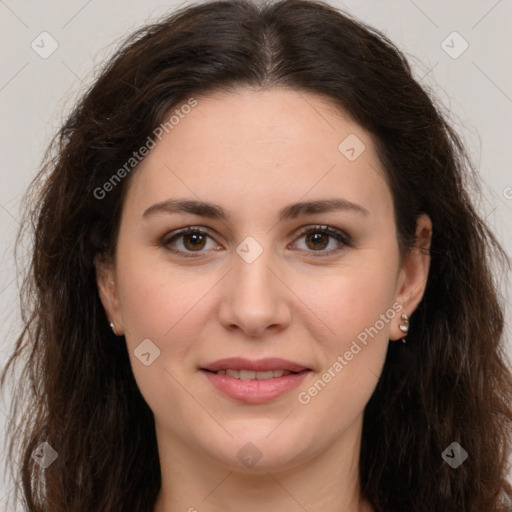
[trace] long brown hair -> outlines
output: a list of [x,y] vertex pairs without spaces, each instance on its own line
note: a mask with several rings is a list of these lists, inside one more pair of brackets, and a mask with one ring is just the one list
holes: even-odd
[[[362,493],[378,512],[404,511],[483,512],[504,510],[499,501],[512,491],[506,479],[511,446],[512,414],[512,377],[504,349],[503,316],[493,264],[507,261],[501,246],[472,206],[468,186],[476,184],[475,173],[459,139],[427,93],[413,78],[409,65],[398,49],[382,34],[323,2],[299,0],[256,2],[239,0],[209,2],[187,7],[129,36],[76,106],[52,142],[26,200],[25,230],[34,238],[21,294],[25,325],[1,378],[2,386],[10,368],[23,364],[10,414],[17,427],[10,430],[9,456],[28,512],[114,512],[130,510],[152,512],[161,481],[153,415],[134,381],[125,344],[114,337],[98,296],[93,260],[96,255],[114,253],[124,195],[136,168],[101,199],[96,192],[121,168],[161,123],[169,110],[191,97],[215,90],[234,90],[241,85],[261,88],[278,86],[325,95],[372,134],[393,195],[399,246],[404,255],[414,243],[416,219],[424,211],[434,222],[430,270],[425,294],[412,319],[406,345],[390,343],[383,373],[365,410],[360,465]],[[440,455],[455,441],[468,453],[468,460],[454,470]],[[45,441],[59,454],[46,470],[36,463],[31,454]]]

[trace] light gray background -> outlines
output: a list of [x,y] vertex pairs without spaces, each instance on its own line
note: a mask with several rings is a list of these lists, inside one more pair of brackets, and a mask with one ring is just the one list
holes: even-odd
[[[56,1],[0,0],[0,49],[2,66],[0,72],[1,143],[0,182],[0,365],[12,347],[19,325],[19,309],[13,253],[13,243],[20,219],[19,200],[41,162],[44,149],[78,95],[94,77],[93,68],[102,62],[125,35],[146,22],[189,2],[116,0],[62,0]],[[466,0],[450,1],[402,0],[342,1],[330,0],[331,5],[342,8],[386,33],[408,56],[418,78],[438,99],[463,137],[480,172],[485,194],[476,200],[480,211],[494,229],[508,254],[512,256],[512,236],[510,226],[512,210],[511,136],[512,132],[512,0]],[[46,30],[58,43],[57,51],[44,60],[30,46]],[[470,47],[457,58],[453,58],[441,47],[444,40],[456,54],[462,47],[463,41],[452,36],[446,40],[456,30]],[[8,423],[8,391],[0,406],[0,436]],[[7,475],[0,476],[0,505],[14,484]],[[501,280],[510,318],[511,309],[507,285],[511,278]]]

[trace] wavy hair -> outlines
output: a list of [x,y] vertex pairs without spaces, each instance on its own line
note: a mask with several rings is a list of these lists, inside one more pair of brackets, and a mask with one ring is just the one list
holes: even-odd
[[[17,241],[31,233],[30,257],[20,291],[24,325],[1,377],[1,385],[18,364],[22,365],[10,411],[15,425],[9,432],[9,460],[20,486],[17,490],[28,512],[153,511],[161,480],[153,414],[140,393],[133,376],[125,343],[116,342],[98,295],[94,259],[97,254],[113,255],[124,197],[136,168],[101,200],[96,193],[146,140],[173,107],[193,96],[215,91],[232,91],[245,86],[256,88],[284,87],[322,95],[349,114],[372,135],[393,196],[399,247],[403,256],[413,247],[417,216],[427,212],[433,223],[430,270],[424,297],[414,313],[406,345],[390,343],[382,375],[365,410],[359,475],[363,494],[377,512],[493,512],[505,509],[505,496],[512,497],[512,489],[506,478],[511,450],[512,412],[512,378],[503,338],[504,321],[494,264],[508,262],[501,246],[472,205],[471,191],[478,190],[477,175],[460,140],[429,93],[416,81],[404,56],[386,36],[322,1],[291,0],[271,1],[226,0],[190,5],[136,31],[122,43],[77,104],[49,146],[38,173],[25,198],[25,218]],[[440,456],[453,441],[459,443],[469,454],[468,460],[454,470]],[[45,441],[59,453],[57,459],[44,470],[31,455]]]

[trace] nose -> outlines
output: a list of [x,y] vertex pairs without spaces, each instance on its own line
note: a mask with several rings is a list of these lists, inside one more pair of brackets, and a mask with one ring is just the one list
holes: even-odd
[[276,332],[288,328],[291,318],[291,305],[290,300],[293,295],[287,285],[283,270],[269,250],[264,250],[254,261],[235,254],[233,260],[233,268],[226,277],[223,284],[219,314],[220,321],[225,328],[231,330],[239,330],[250,337],[262,337],[268,332]]

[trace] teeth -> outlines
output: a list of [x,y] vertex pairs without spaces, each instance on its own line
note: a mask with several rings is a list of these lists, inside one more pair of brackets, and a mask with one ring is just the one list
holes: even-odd
[[239,370],[226,369],[226,375],[235,378],[240,379],[240,374]]
[[256,373],[255,371],[245,370],[240,370],[239,373],[239,379],[242,380],[254,380],[256,377]]
[[216,372],[219,375],[225,375],[241,380],[269,380],[273,378],[278,378],[287,375],[289,375],[293,372],[282,370],[256,371],[248,370],[243,370],[228,369],[224,370],[220,370]]
[[[271,370],[267,371],[263,371],[253,372],[255,375],[255,379],[258,380],[269,380],[273,378],[274,378],[273,372],[274,371]],[[240,377],[242,380],[242,375]]]

